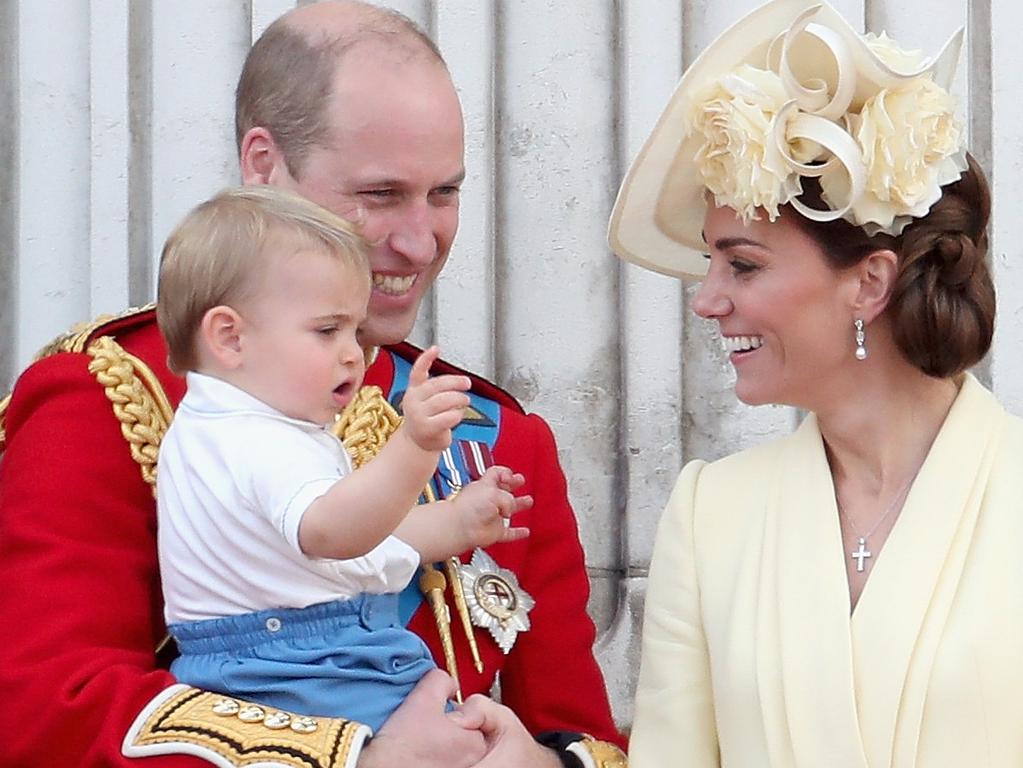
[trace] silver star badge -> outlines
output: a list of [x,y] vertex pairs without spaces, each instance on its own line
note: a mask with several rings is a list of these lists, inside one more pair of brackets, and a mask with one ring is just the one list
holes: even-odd
[[460,565],[459,575],[473,624],[489,631],[504,654],[508,654],[514,643],[519,632],[529,630],[530,624],[528,613],[535,605],[535,600],[520,586],[515,574],[510,570],[500,567],[496,561],[481,549],[476,548],[469,564]]

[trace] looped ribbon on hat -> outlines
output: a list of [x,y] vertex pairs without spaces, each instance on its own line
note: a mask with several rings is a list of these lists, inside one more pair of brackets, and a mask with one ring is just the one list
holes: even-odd
[[[791,98],[776,115],[772,131],[772,138],[780,155],[791,170],[803,177],[819,177],[831,171],[837,163],[843,167],[850,180],[849,198],[843,207],[827,210],[810,208],[795,197],[788,201],[800,214],[813,221],[826,222],[844,217],[865,192],[867,180],[867,171],[861,147],[849,131],[847,114],[857,91],[858,78],[863,77],[879,89],[889,88],[923,75],[932,67],[929,61],[914,72],[898,73],[865,48],[859,62],[842,35],[826,26],[810,22],[821,6],[814,6],[800,14],[790,28],[772,42],[768,54],[768,64],[777,70],[786,92]],[[833,92],[829,94],[829,85],[823,78],[813,78],[801,83],[793,71],[791,55],[798,38],[804,33],[814,37],[830,51],[836,65],[837,77]],[[799,138],[815,142],[831,155],[824,163],[801,163],[791,155],[791,143]]]

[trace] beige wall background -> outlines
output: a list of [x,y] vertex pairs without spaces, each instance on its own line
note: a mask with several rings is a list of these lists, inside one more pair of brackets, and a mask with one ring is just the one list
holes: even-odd
[[[605,224],[620,179],[684,68],[718,32],[758,3],[744,0],[396,0],[389,3],[419,21],[440,43],[462,96],[467,118],[468,171],[460,232],[448,266],[423,311],[413,340],[440,343],[447,358],[487,375],[551,420],[582,531],[593,588],[590,609],[601,630],[598,656],[607,673],[618,719],[627,725],[638,652],[638,628],[654,526],[675,475],[687,457],[715,457],[792,429],[797,415],[785,408],[746,408],[732,395],[730,370],[709,327],[689,315],[684,284],[619,263],[605,247]],[[191,206],[237,178],[230,116],[237,73],[252,39],[293,0],[0,0],[0,284],[0,389],[6,391],[39,346],[74,322],[152,300],[156,256],[169,229]],[[838,0],[834,3],[855,26],[888,32],[902,44],[932,52],[960,25],[969,33],[957,86],[972,148],[992,177],[995,201],[992,260],[1001,304],[994,350],[978,371],[1012,410],[1023,414],[1023,261],[1020,250],[1023,221],[1016,208],[1023,195],[1022,6],[1015,0]]]

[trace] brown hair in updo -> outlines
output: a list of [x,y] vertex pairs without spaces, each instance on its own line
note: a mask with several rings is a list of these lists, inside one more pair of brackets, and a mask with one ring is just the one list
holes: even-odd
[[[898,238],[883,234],[870,237],[861,228],[842,220],[822,223],[814,222],[789,209],[793,220],[818,243],[836,270],[851,267],[876,250],[890,249],[899,256],[899,270],[888,307],[896,344],[908,360],[925,374],[941,378],[953,376],[977,363],[988,352],[993,336],[995,312],[995,290],[985,258],[988,246],[987,227],[990,211],[990,193],[984,174],[971,155],[967,155],[968,167],[959,180],[944,187],[942,196],[925,216],[912,222]],[[804,179],[802,201],[814,208],[825,208],[816,180]]]

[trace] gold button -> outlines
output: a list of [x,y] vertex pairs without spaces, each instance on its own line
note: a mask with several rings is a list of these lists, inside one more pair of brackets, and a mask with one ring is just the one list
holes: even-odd
[[277,730],[287,728],[291,721],[291,717],[287,712],[275,711],[265,717],[264,724],[268,729]]
[[222,716],[231,716],[236,714],[240,711],[240,706],[238,702],[229,698],[221,698],[213,702],[212,709],[215,714]]
[[238,712],[238,718],[244,722],[251,723],[259,722],[263,720],[265,716],[265,712],[261,707],[254,705],[247,705]]
[[290,728],[297,733],[305,734],[314,732],[319,725],[315,719],[308,717],[298,717],[293,719],[290,725]]

